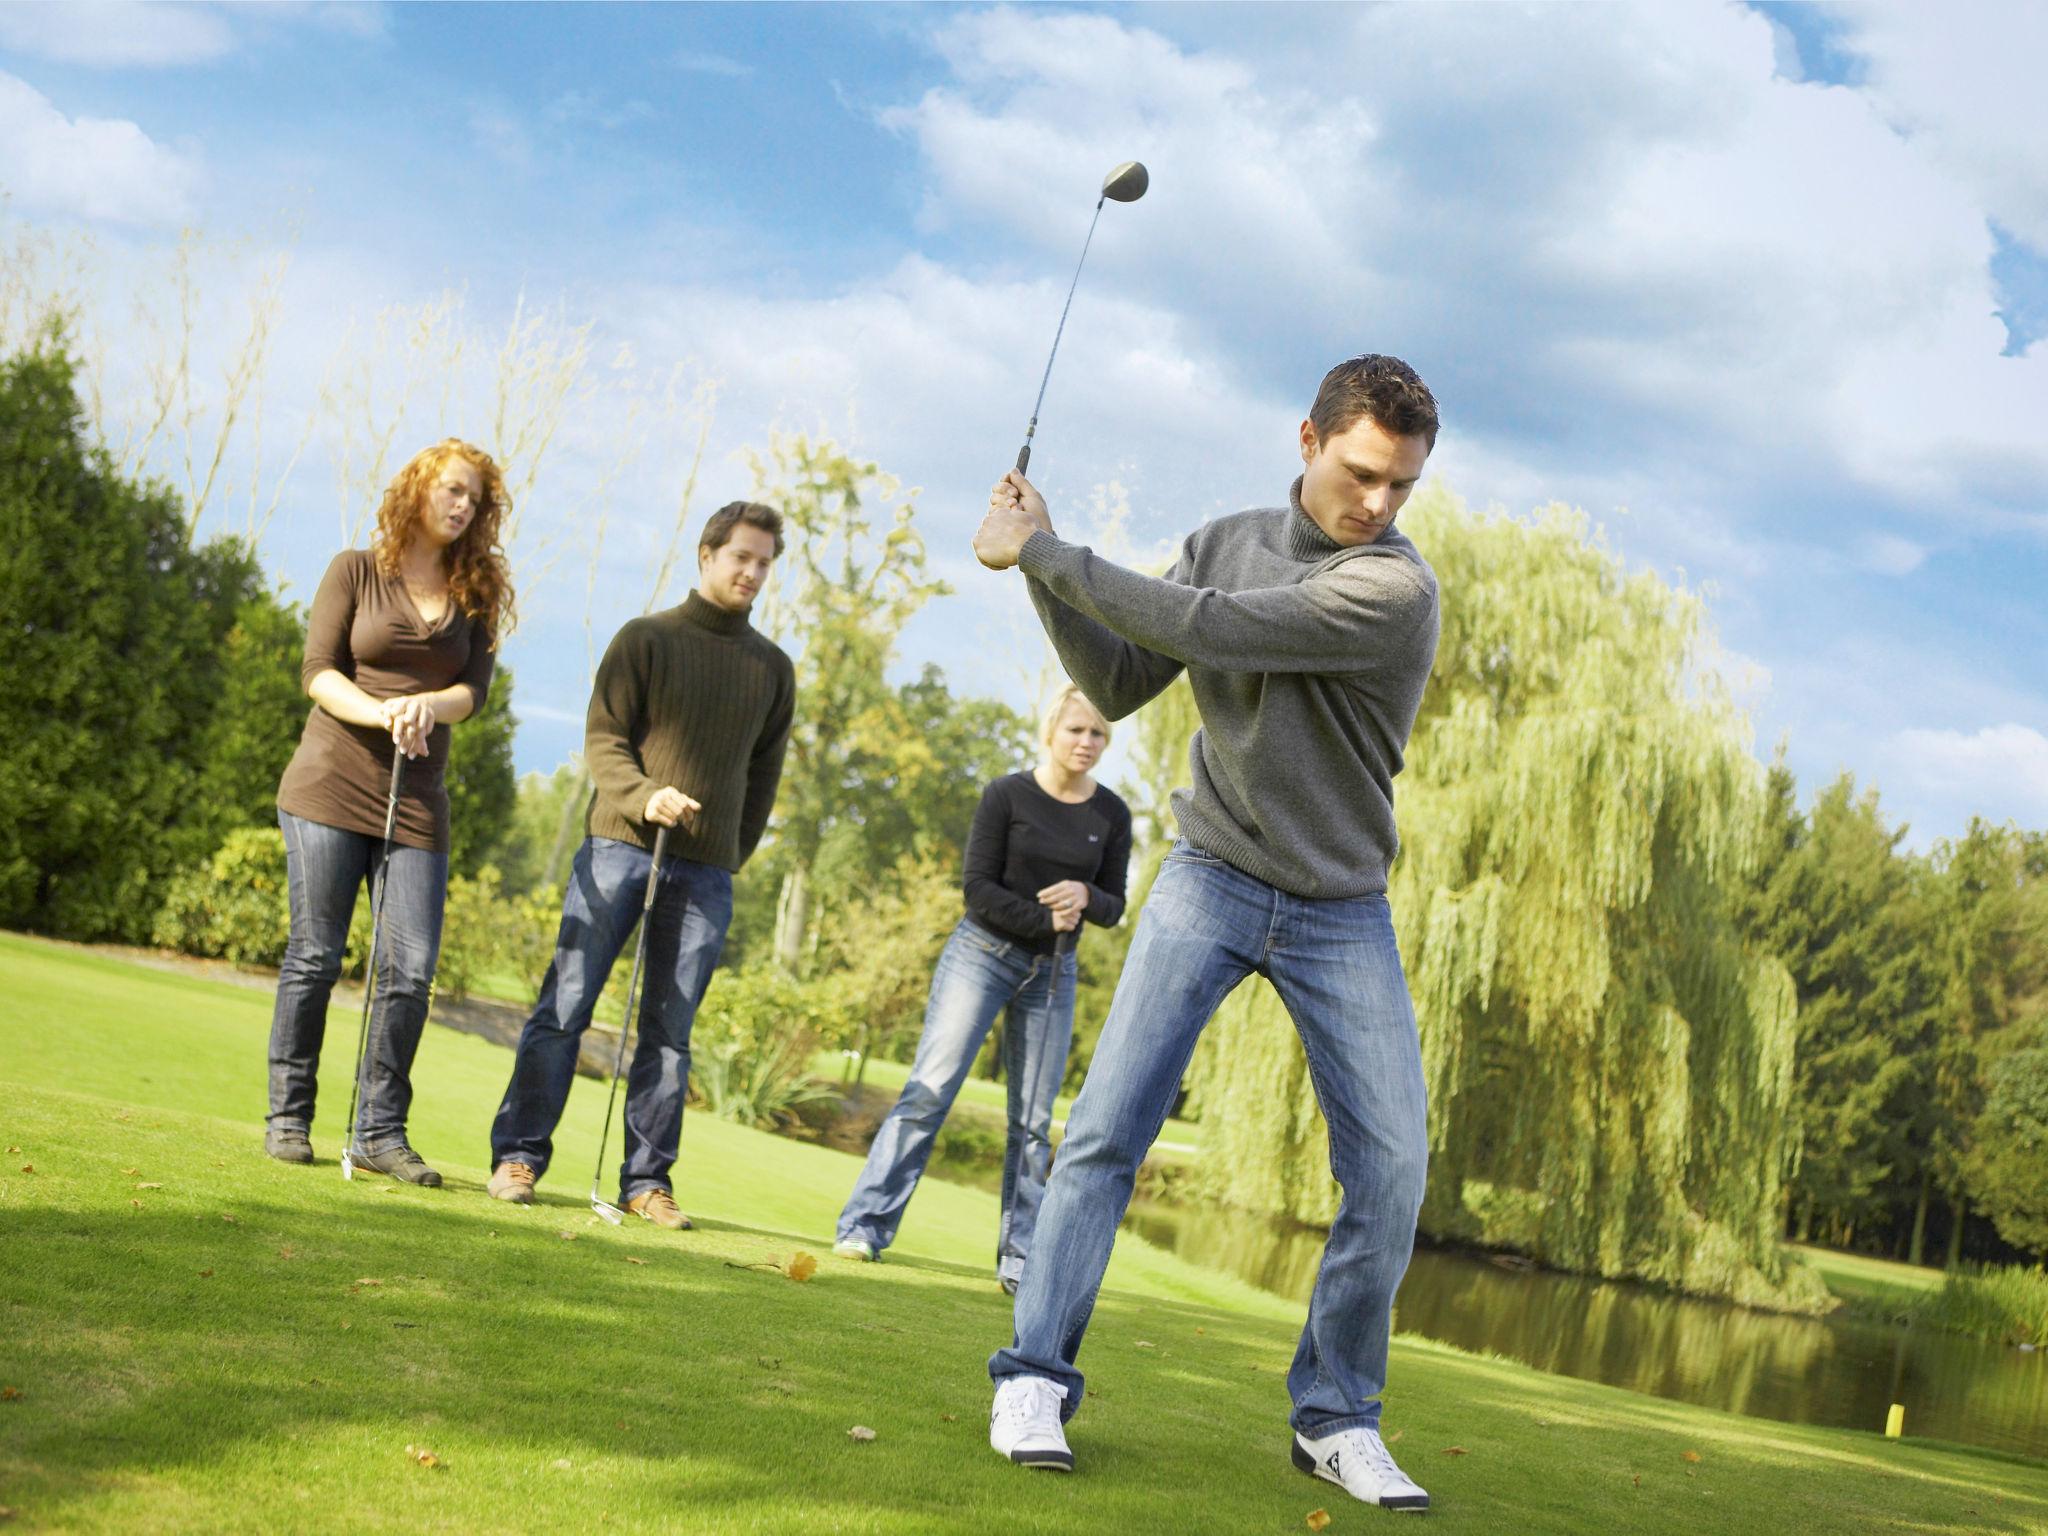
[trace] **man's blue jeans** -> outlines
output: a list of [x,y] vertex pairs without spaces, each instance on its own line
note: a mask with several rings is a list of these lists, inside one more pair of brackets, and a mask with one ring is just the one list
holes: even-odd
[[341,970],[358,891],[369,880],[373,906],[383,885],[371,1030],[365,1045],[353,1150],[380,1152],[404,1142],[412,1090],[409,1075],[425,1024],[441,934],[448,861],[446,854],[394,844],[387,867],[381,838],[278,813],[286,847],[290,925],[287,949],[280,965],[269,1046],[269,1127],[307,1131],[314,1117],[317,1070],[331,993]]
[[937,963],[912,1074],[869,1149],[867,1160],[839,1219],[837,1237],[866,1241],[878,1251],[890,1245],[930,1155],[934,1140],[999,1010],[1007,1006],[1004,1051],[1008,1098],[1008,1133],[1004,1157],[997,1272],[1007,1280],[1023,1273],[1052,1157],[1050,1122],[1071,1041],[1076,973],[1074,955],[1037,955],[964,917],[949,939]]
[[[652,855],[631,843],[588,836],[573,861],[554,956],[518,1045],[513,1074],[491,1130],[493,1164],[516,1160],[543,1174],[551,1159],[553,1137],[573,1080],[581,1036],[589,1026],[600,995],[640,916]],[[732,913],[731,873],[719,867],[671,857],[664,864],[648,924],[634,1052],[628,1078],[624,1154],[620,1172],[621,1203],[653,1188],[669,1189],[687,1093],[692,1023],[719,957]]]
[[1290,896],[1183,842],[1170,851],[1148,899],[1046,1194],[1034,1257],[1016,1297],[1014,1343],[989,1360],[992,1378],[1034,1373],[1066,1386],[1065,1417],[1083,1400],[1084,1378],[1074,1365],[1139,1164],[1160,1130],[1202,1029],[1224,997],[1250,973],[1265,975],[1285,1003],[1302,1038],[1317,1099],[1328,1124],[1331,1164],[1342,1192],[1288,1380],[1294,1428],[1312,1438],[1379,1421],[1393,1299],[1411,1254],[1428,1158],[1425,1093],[1416,1026],[1385,897],[1315,900]]

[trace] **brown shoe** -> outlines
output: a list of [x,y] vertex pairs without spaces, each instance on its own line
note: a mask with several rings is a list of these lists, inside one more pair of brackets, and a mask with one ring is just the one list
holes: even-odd
[[487,1191],[493,1198],[519,1204],[533,1204],[536,1175],[532,1167],[522,1162],[507,1161],[498,1164],[488,1182]]
[[693,1224],[680,1210],[669,1191],[658,1187],[644,1191],[627,1202],[626,1209],[662,1227],[673,1230],[690,1230]]

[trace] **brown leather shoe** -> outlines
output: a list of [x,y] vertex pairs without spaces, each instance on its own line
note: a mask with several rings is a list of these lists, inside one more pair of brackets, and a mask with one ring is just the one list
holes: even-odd
[[658,1187],[641,1192],[626,1203],[626,1209],[662,1227],[673,1230],[690,1230],[693,1224],[680,1210],[669,1191]]
[[536,1174],[528,1164],[516,1161],[506,1161],[497,1165],[488,1182],[487,1191],[494,1198],[518,1204],[533,1204]]

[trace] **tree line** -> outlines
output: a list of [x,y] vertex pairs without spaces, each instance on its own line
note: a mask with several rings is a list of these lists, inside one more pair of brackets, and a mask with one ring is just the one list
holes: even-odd
[[[1700,660],[1706,614],[1697,597],[1624,567],[1571,511],[1484,518],[1435,493],[1403,515],[1444,582],[1444,638],[1398,791],[1404,847],[1390,890],[1415,997],[1431,1091],[1432,1173],[1424,1229],[1578,1269],[1785,1306],[1814,1303],[1778,1248],[1786,1235],[1911,1258],[2040,1256],[2048,1240],[2048,838],[1985,823],[1919,854],[1870,791],[1839,780],[1802,809],[1789,771],[1756,761],[1742,715]],[[127,475],[98,442],[60,335],[0,363],[0,925],[134,944],[223,924],[228,903],[283,944],[274,788],[309,708],[298,683],[304,616],[269,585],[246,535],[199,540],[177,493]],[[957,914],[960,845],[982,784],[1031,758],[1031,721],[1000,701],[956,695],[938,667],[889,682],[904,625],[948,589],[928,571],[914,503],[880,467],[804,437],[775,437],[753,463],[754,491],[789,517],[791,554],[757,621],[797,654],[799,715],[770,838],[735,886],[730,1032],[801,1068],[801,1039],[888,1054],[913,1038],[934,956]],[[485,716],[456,733],[449,773],[454,845],[443,987],[531,988],[552,939],[554,896],[589,788],[577,765],[514,785],[512,679],[501,669]],[[1198,1053],[1185,1110],[1204,1123],[1203,1192],[1246,1209],[1324,1222],[1335,1199],[1311,1083],[1276,998],[1256,983],[1231,998]],[[1165,795],[1184,775],[1193,704],[1178,686],[1121,734],[1143,846],[1155,862],[1172,833]],[[1078,1081],[1129,939],[1129,925],[1086,946],[1073,1072]]]

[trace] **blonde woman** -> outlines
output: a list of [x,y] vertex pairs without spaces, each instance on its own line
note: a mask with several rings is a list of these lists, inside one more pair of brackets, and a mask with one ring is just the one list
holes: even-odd
[[[283,1161],[309,1164],[319,1051],[359,887],[385,885],[378,945],[377,1007],[364,1058],[352,1162],[410,1183],[437,1187],[442,1179],[406,1142],[411,1066],[423,1029],[438,951],[448,866],[449,810],[443,776],[453,727],[483,706],[500,641],[512,619],[512,588],[498,535],[509,504],[502,475],[487,453],[451,438],[418,454],[395,477],[382,498],[371,548],[337,554],[320,582],[309,615],[301,678],[314,705],[279,787],[278,804],[289,873],[290,937],[280,971],[271,1036],[267,1153]],[[407,754],[389,858],[383,840],[393,754]]]
[[1052,1157],[1050,1122],[1071,1041],[1075,982],[1075,940],[1083,920],[1113,927],[1123,915],[1132,818],[1123,801],[1091,776],[1111,737],[1108,722],[1079,689],[1068,684],[1041,723],[1041,760],[1034,770],[1005,776],[986,787],[972,824],[964,860],[965,913],[938,960],[912,1074],[879,1131],[839,1221],[835,1254],[870,1261],[892,1242],[944,1119],[999,1010],[1008,1007],[1004,1046],[1009,1115],[1002,1183],[996,1277],[1013,1294],[1024,1267]]

